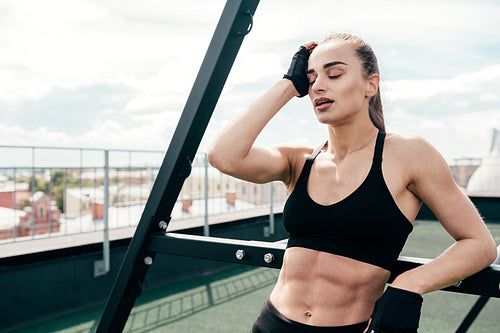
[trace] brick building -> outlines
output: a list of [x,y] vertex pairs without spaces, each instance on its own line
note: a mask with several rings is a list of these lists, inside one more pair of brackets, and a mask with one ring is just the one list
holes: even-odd
[[51,233],[57,233],[60,229],[60,219],[61,213],[57,207],[55,202],[49,196],[42,192],[36,192],[30,199],[32,206],[24,208],[25,215],[20,217],[19,223],[16,234],[18,237]]

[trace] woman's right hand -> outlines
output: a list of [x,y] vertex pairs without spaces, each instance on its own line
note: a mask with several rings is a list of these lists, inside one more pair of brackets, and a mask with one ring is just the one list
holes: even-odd
[[307,95],[309,88],[309,83],[307,77],[307,72],[309,55],[314,49],[317,45],[317,42],[313,41],[305,44],[300,47],[293,57],[288,71],[283,78],[291,80],[298,94],[298,97],[302,97]]

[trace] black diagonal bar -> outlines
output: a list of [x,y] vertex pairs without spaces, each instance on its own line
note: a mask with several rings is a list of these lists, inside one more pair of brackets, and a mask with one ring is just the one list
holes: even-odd
[[[147,241],[152,233],[159,230],[158,223],[163,222],[169,223],[170,215],[183,184],[191,169],[191,164],[207,126],[244,37],[249,31],[253,23],[252,19],[258,4],[259,0],[228,0],[225,6],[207,51],[160,169],[135,233],[129,246],[100,321],[97,332],[122,332],[135,300],[141,291],[141,287],[152,259],[154,260],[155,253],[147,250]],[[178,52],[182,52],[182,47],[171,46]]]
[[490,298],[489,296],[480,296],[473,306],[469,312],[463,320],[460,325],[456,330],[455,333],[463,333],[467,332],[481,311],[487,303]]

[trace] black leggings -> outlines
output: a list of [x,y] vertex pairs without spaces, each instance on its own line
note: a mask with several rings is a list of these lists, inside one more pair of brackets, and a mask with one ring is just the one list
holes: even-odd
[[252,328],[251,333],[302,333],[306,332],[317,333],[362,333],[367,328],[368,322],[364,322],[352,325],[328,327],[314,326],[309,325],[294,321],[287,318],[278,311],[272,304],[268,298],[263,306],[259,315]]

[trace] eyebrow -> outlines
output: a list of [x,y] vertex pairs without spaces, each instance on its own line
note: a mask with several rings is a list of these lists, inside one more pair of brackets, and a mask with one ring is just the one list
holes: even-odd
[[[326,69],[333,66],[341,64],[342,65],[347,65],[346,63],[339,61],[336,61],[328,63],[324,65],[323,64],[323,69]],[[308,74],[310,74],[314,72],[314,69],[311,69],[306,72]]]

